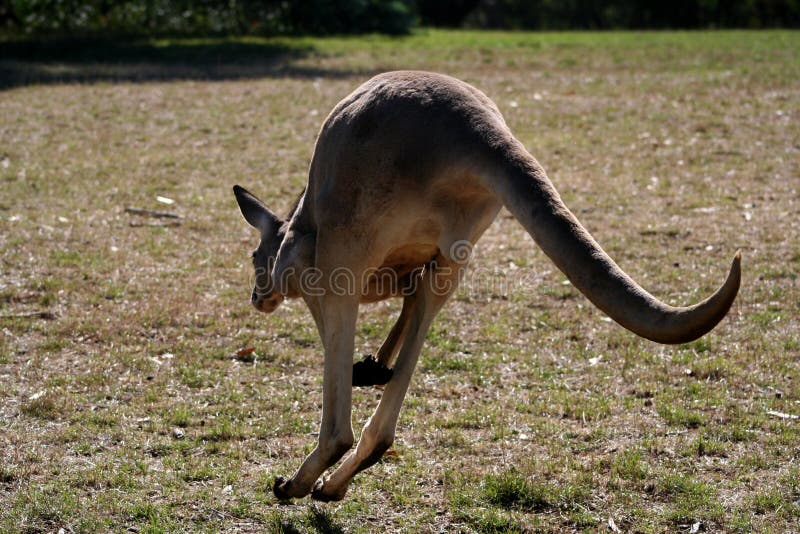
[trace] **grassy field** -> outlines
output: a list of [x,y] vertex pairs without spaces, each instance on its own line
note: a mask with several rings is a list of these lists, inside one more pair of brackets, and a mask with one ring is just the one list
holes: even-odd
[[[540,34],[425,31],[407,38],[162,41],[86,48],[0,44],[0,532],[70,531],[487,532],[540,531],[707,532],[797,532],[800,525],[800,32]],[[252,277],[249,254],[257,238],[240,217],[230,187],[240,182],[283,213],[303,186],[316,132],[328,109],[371,74],[397,68],[433,69],[462,78],[485,91],[501,108],[514,132],[544,166],[565,200],[617,262],[653,293],[675,305],[696,302],[722,282],[735,249],[743,250],[744,284],[733,310],[714,332],[692,344],[666,348],[640,339],[610,322],[571,287],[505,210],[477,246],[473,275],[439,317],[431,332],[402,414],[393,453],[356,479],[342,504],[277,503],[270,490],[273,476],[290,474],[315,443],[321,397],[321,349],[312,320],[301,301],[287,303],[271,317],[258,314],[249,305]],[[363,307],[356,344],[360,354],[376,350],[399,310],[399,301]],[[360,429],[381,393],[371,388],[354,393],[354,426]],[[175,212],[182,219],[160,219],[128,213],[128,207]],[[255,354],[235,357],[237,350],[251,346]]]

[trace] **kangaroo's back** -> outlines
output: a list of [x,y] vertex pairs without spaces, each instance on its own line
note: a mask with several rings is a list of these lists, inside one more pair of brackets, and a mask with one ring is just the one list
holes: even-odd
[[500,143],[507,144],[513,137],[496,106],[487,96],[460,80],[439,74],[413,71],[399,71],[378,75],[365,83],[338,104],[326,119],[318,138],[312,170],[323,180],[352,176],[368,181],[380,179],[409,181],[421,184],[438,179],[446,179],[451,168],[478,164],[477,154],[485,153],[486,147]]

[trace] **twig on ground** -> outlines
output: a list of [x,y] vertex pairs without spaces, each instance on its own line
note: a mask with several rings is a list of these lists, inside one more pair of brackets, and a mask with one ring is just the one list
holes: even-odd
[[38,318],[47,320],[51,320],[55,319],[59,316],[54,312],[42,310],[37,311],[0,314],[0,319],[7,319],[30,318]]
[[182,219],[182,216],[171,212],[159,211],[133,207],[126,207],[124,212],[132,214],[144,216],[158,218]]
[[777,417],[782,419],[795,420],[800,419],[800,415],[796,415],[777,411],[771,410],[767,410],[767,414],[771,416]]
[[131,221],[129,224],[130,227],[175,227],[183,225],[181,221],[172,220],[174,221],[158,222],[139,222]]

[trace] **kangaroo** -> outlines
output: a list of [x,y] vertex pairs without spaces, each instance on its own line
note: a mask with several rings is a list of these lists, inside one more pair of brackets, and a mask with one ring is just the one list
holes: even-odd
[[[649,294],[616,265],[564,204],[542,167],[510,131],[496,105],[482,92],[456,78],[429,72],[397,71],[374,76],[337,104],[322,126],[310,165],[308,184],[285,219],[274,214],[257,197],[238,185],[233,189],[244,219],[260,232],[261,242],[252,256],[257,275],[251,301],[257,310],[272,313],[285,298],[303,297],[316,323],[324,349],[322,418],[317,445],[291,478],[275,477],[273,492],[280,499],[310,497],[323,501],[342,500],[354,475],[377,462],[394,441],[398,416],[425,337],[436,314],[455,291],[470,257],[464,247],[476,243],[504,205],[576,288],[617,323],[636,334],[662,344],[691,342],[713,329],[729,310],[740,288],[741,254],[737,251],[725,283],[711,296],[689,307],[671,307]],[[403,298],[401,314],[377,354],[353,365],[355,327],[359,304],[394,297]],[[351,449],[355,441],[351,425],[351,387],[385,383],[382,399],[364,427],[356,447],[328,477],[319,478]],[[380,283],[388,272],[392,283]]]

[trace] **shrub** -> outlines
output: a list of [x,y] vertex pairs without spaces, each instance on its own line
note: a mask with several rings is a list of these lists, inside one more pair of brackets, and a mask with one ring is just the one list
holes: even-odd
[[379,32],[393,34],[407,33],[415,22],[411,0],[314,0],[291,2],[276,0],[124,0],[116,3],[99,0],[12,0],[0,10],[0,27],[31,36],[64,37],[92,37],[113,35],[136,36],[189,36],[311,33],[318,34]]

